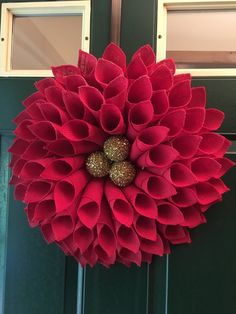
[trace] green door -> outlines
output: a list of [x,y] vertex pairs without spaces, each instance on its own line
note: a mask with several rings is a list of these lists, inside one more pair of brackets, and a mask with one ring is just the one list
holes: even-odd
[[[8,165],[10,157],[7,150],[11,143],[13,138],[12,132],[15,127],[12,120],[23,108],[20,102],[34,91],[34,82],[39,78],[6,78],[0,77],[0,160],[1,164],[0,173],[0,290],[0,314],[77,314],[77,282],[78,264],[71,258],[65,257],[61,250],[54,245],[48,246],[42,238],[39,230],[29,228],[23,204],[14,201],[13,194],[13,189],[8,186],[10,172]],[[110,31],[110,13],[111,5],[109,0],[92,1],[91,32],[91,50],[95,55],[100,55],[109,41]],[[1,2],[17,2],[17,0],[9,1],[0,1]]]
[[[170,256],[155,259],[150,266],[144,265],[140,268],[134,266],[127,268],[119,264],[107,269],[99,265],[82,271],[72,259],[64,256],[61,251],[54,246],[47,246],[38,231],[29,229],[23,210],[23,206],[13,200],[12,191],[8,186],[9,171],[7,167],[9,160],[7,149],[12,139],[11,132],[14,127],[10,120],[22,109],[20,102],[33,91],[33,84],[36,79],[8,78],[0,78],[0,134],[1,138],[0,213],[0,278],[1,282],[0,289],[0,313],[13,314],[129,314],[236,314],[236,254],[234,242],[236,238],[236,213],[234,207],[236,196],[233,190],[234,186],[236,169],[232,169],[225,178],[225,182],[232,190],[225,195],[223,202],[212,207],[207,215],[208,223],[192,231],[192,244],[174,247]],[[155,47],[156,25],[156,0],[123,0],[122,9],[121,46],[130,57],[139,46],[148,43]],[[236,140],[236,115],[233,107],[236,102],[236,78],[226,79],[222,78],[202,79],[193,80],[194,85],[205,85],[207,89],[208,105],[224,110],[227,116],[220,132],[226,133],[232,140]],[[111,0],[92,0],[92,25],[91,52],[99,57],[110,38],[110,20]]]

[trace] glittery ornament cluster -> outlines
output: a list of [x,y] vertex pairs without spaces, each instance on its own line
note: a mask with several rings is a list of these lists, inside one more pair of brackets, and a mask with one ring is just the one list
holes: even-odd
[[214,108],[206,108],[206,95],[204,87],[191,87],[191,74],[175,74],[175,63],[171,58],[156,62],[155,54],[150,46],[146,45],[137,50],[127,65],[125,53],[117,45],[110,43],[100,59],[88,53],[80,50],[78,66],[66,65],[51,68],[54,76],[34,83],[37,91],[23,101],[24,109],[14,120],[16,125],[14,142],[9,149],[12,155],[10,166],[12,170],[11,184],[15,186],[14,193],[16,199],[23,202],[30,226],[39,227],[47,243],[55,242],[67,255],[71,255],[83,266],[101,264],[107,267],[117,262],[129,266],[133,263],[140,266],[142,262],[151,263],[153,255],[163,256],[170,253],[171,245],[191,242],[190,230],[206,222],[205,213],[210,206],[222,200],[222,196],[228,189],[221,178],[235,163],[224,156],[230,145],[230,141],[217,131],[220,127],[224,118],[224,112]]

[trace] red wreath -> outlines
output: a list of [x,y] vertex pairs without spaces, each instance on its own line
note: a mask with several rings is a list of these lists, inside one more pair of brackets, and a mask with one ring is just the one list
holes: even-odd
[[26,107],[14,120],[17,126],[15,132],[16,138],[9,150],[12,154],[11,168],[12,172],[11,184],[15,185],[15,199],[23,201],[26,205],[25,210],[31,227],[39,226],[46,241],[50,243],[55,241],[67,255],[73,255],[82,266],[100,263],[106,266],[119,262],[128,266],[132,263],[151,262],[153,255],[162,255],[170,252],[170,244],[190,243],[189,229],[206,222],[204,213],[213,204],[221,200],[222,196],[228,189],[220,178],[234,163],[224,156],[230,144],[229,140],[214,131],[220,127],[224,117],[223,111],[206,107],[205,87],[191,87],[191,74],[175,75],[175,64],[171,58],[156,63],[154,53],[149,45],[142,46],[134,55],[130,63],[126,67],[126,56],[118,46],[111,44],[105,49],[102,58],[97,59],[92,55],[80,50],[78,66],[66,65],[52,68],[54,78],[45,78],[35,83],[37,92],[28,97],[22,104]]

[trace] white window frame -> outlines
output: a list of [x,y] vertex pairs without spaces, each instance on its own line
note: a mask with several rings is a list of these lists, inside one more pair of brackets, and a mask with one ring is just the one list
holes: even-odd
[[89,53],[90,35],[90,0],[82,0],[80,1],[62,1],[40,2],[2,3],[1,28],[0,55],[0,76],[32,77],[39,77],[52,76],[51,70],[15,70],[11,68],[12,37],[13,21],[13,16],[35,16],[40,15],[42,16],[82,14],[82,42],[81,49]]
[[[158,0],[157,17],[157,43],[156,47],[157,55],[157,61],[159,61],[166,58],[167,27],[167,15],[168,11],[179,10],[187,11],[188,10],[202,10],[206,9],[215,10],[236,10],[236,0]],[[192,76],[204,77],[229,76],[236,76],[236,68],[206,68],[202,69],[198,68],[194,69],[177,69],[176,73],[191,73]]]

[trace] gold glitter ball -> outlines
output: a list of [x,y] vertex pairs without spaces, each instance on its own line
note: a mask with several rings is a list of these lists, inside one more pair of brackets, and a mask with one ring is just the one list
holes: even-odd
[[86,167],[88,172],[95,177],[103,177],[109,174],[109,171],[111,167],[111,163],[108,159],[103,152],[99,151],[95,152],[94,152],[89,155],[86,161]]
[[136,171],[134,166],[131,162],[127,161],[124,161],[120,162],[114,162],[110,170],[110,178],[114,184],[120,187],[124,187],[129,185],[134,179],[136,174]]
[[130,144],[126,137],[118,135],[119,136],[112,136],[110,137],[105,141],[103,149],[104,149],[104,152],[109,159],[113,161],[122,161],[126,159],[128,157],[130,149]]

